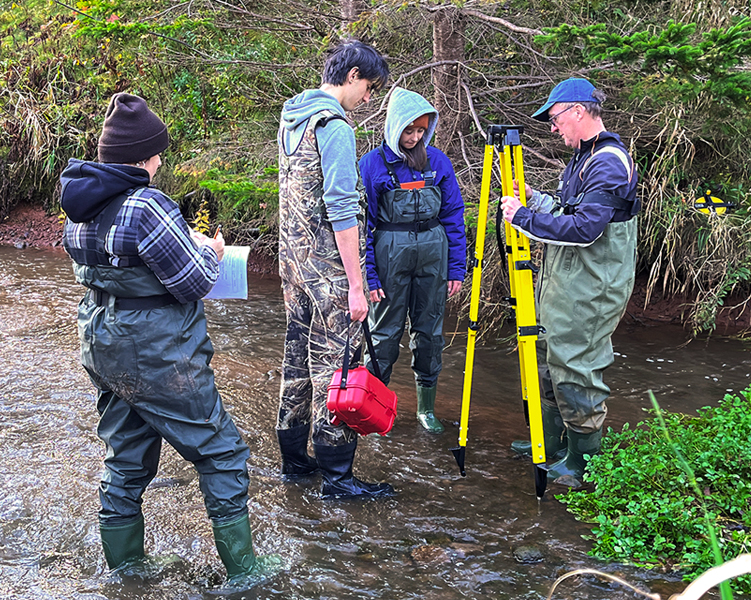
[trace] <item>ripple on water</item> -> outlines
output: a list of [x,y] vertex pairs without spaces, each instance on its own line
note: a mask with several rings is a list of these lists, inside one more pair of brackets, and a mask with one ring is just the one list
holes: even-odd
[[[553,496],[564,491],[551,486],[541,503],[535,499],[531,462],[514,458],[508,448],[511,440],[528,436],[521,407],[516,355],[504,347],[477,348],[466,461],[467,477],[461,478],[450,448],[457,444],[465,352],[460,339],[445,351],[436,410],[446,426],[444,435],[428,435],[416,425],[414,379],[409,367],[408,342],[391,380],[399,396],[399,415],[389,437],[371,436],[360,440],[353,473],[368,481],[386,480],[395,486],[398,496],[376,501],[322,501],[318,495],[320,476],[293,482],[281,481],[275,427],[285,321],[278,281],[251,279],[249,301],[207,302],[207,316],[217,352],[213,363],[222,396],[250,448],[251,485],[249,507],[257,552],[281,554],[289,570],[249,592],[222,596],[220,585],[223,575],[195,470],[170,448],[164,447],[158,478],[143,497],[148,552],[179,555],[184,563],[144,578],[107,576],[98,536],[97,495],[104,448],[94,433],[97,421],[93,390],[80,364],[74,311],[83,291],[74,281],[66,256],[0,248],[0,501],[0,597],[26,599],[62,598],[74,600],[253,598],[293,600],[363,598],[445,600],[488,597],[538,600],[546,596],[555,578],[577,567],[602,568],[667,595],[684,588],[676,578],[630,567],[601,563],[587,556],[589,525],[577,522]],[[679,329],[627,330],[615,335],[616,362],[606,374],[613,391],[607,423],[616,426],[641,420],[649,404],[646,389],[655,389],[664,408],[689,411],[719,399],[726,388],[745,389],[751,362],[741,343],[688,344]],[[590,577],[564,583],[566,597],[584,600],[625,600],[634,594]],[[542,549],[542,562],[522,565],[515,561],[514,550],[526,545]]]

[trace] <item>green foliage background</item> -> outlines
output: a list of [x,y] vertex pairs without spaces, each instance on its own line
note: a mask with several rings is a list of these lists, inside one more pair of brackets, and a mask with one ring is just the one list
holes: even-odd
[[[620,433],[609,432],[604,438],[602,452],[589,461],[585,480],[595,485],[594,491],[573,491],[558,497],[580,519],[594,523],[592,556],[644,566],[681,570],[689,580],[715,565],[704,516],[705,510],[716,533],[724,561],[751,550],[751,460],[751,387],[738,395],[726,395],[717,407],[700,409],[697,415],[665,414],[666,427],[673,442],[693,472],[698,486],[694,487],[679,462],[657,419],[653,417],[632,429],[626,424]],[[751,575],[733,580],[734,589],[744,594],[751,594]]]
[[[691,307],[687,318],[696,332],[713,329],[716,312],[731,295],[751,292],[751,220],[751,168],[746,141],[751,133],[751,13],[745,0],[599,0],[595,2],[551,0],[471,1],[370,1],[354,23],[342,19],[340,2],[296,0],[280,5],[275,2],[138,0],[0,0],[0,220],[22,200],[56,210],[58,177],[69,157],[95,159],[97,138],[108,98],[118,90],[141,94],[168,123],[173,140],[156,183],[179,202],[189,217],[207,200],[212,219],[222,221],[228,239],[274,253],[276,228],[276,133],[282,102],[305,88],[318,87],[325,49],[343,37],[354,36],[374,44],[389,58],[394,82],[434,98],[430,64],[433,59],[433,20],[439,10],[453,10],[466,40],[459,70],[471,123],[458,148],[449,148],[468,208],[468,231],[474,235],[485,128],[499,122],[524,124],[526,179],[537,188],[554,189],[558,173],[570,153],[545,125],[528,119],[557,81],[572,75],[589,77],[609,95],[604,122],[627,142],[639,164],[644,211],[640,221],[640,270],[649,276],[649,291],[679,297]],[[506,285],[495,245],[490,240],[484,276],[483,315],[502,318],[504,311],[495,300]],[[379,97],[354,114],[361,153],[379,144],[386,107]],[[708,189],[738,207],[725,217],[697,213],[692,203]]]

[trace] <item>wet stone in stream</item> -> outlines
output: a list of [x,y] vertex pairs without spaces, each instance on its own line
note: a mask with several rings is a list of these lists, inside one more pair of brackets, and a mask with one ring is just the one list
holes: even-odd
[[542,562],[544,559],[544,555],[541,549],[532,545],[517,546],[513,551],[514,559],[518,562],[524,564],[532,564]]
[[447,550],[439,546],[429,544],[416,547],[412,551],[410,555],[413,561],[419,565],[436,565],[451,562],[451,559]]

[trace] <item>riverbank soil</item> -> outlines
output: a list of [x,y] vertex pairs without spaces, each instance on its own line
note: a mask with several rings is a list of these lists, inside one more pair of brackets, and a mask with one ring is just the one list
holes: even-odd
[[[48,214],[38,206],[18,205],[11,213],[6,220],[0,223],[0,244],[14,246],[18,248],[35,247],[61,247],[62,224],[58,216]],[[645,306],[647,291],[647,277],[637,277],[637,282],[624,319],[626,323],[648,325],[682,324],[688,314],[690,299],[685,297],[674,297],[666,300],[657,290],[651,294],[649,304]],[[722,335],[735,335],[751,330],[751,306],[746,306],[745,298],[731,298],[726,303],[727,308],[721,310],[716,320],[716,333]],[[248,262],[249,270],[256,273],[269,274],[278,272],[273,257],[252,253]]]
[[[49,215],[39,206],[20,205],[13,209],[5,221],[0,222],[0,244],[13,246],[20,249],[30,247],[40,248],[51,247],[62,247],[61,243],[63,226],[60,218],[56,215]],[[248,262],[248,267],[251,272],[262,274],[273,274],[278,273],[274,258],[265,254],[257,253],[251,253]]]
[[49,215],[41,207],[25,205],[19,205],[13,209],[5,221],[0,222],[0,244],[7,245],[12,245],[18,248],[33,247],[57,247],[61,245],[62,223],[56,215]]

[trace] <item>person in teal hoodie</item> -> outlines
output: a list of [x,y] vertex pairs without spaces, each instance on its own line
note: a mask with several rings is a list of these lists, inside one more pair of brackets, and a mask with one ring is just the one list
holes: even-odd
[[399,345],[409,316],[412,365],[416,381],[418,422],[431,433],[442,433],[443,426],[434,411],[438,376],[442,368],[443,324],[446,299],[460,290],[466,273],[466,240],[464,224],[464,205],[452,164],[443,152],[429,144],[438,123],[438,111],[418,93],[395,87],[390,96],[384,132],[384,142],[361,159],[360,166],[368,201],[367,256],[367,276],[373,308],[369,317],[376,357],[368,357],[367,367],[371,369],[371,361],[377,360],[385,383],[389,381],[393,366],[399,355]]
[[[362,335],[360,322],[366,318],[368,307],[364,286],[364,210],[356,156],[355,137],[345,113],[369,101],[373,93],[385,85],[388,77],[387,63],[375,49],[358,41],[347,41],[336,47],[326,60],[321,88],[303,92],[284,103],[278,137],[279,153],[279,265],[287,319],[277,431],[282,460],[282,474],[289,477],[310,475],[320,469],[322,477],[321,497],[372,497],[392,494],[393,488],[385,483],[365,483],[351,473],[357,445],[357,433],[343,423],[334,424],[326,405],[328,386],[335,371],[342,366],[348,338],[352,347],[359,347]],[[311,429],[315,458],[306,453]]]

